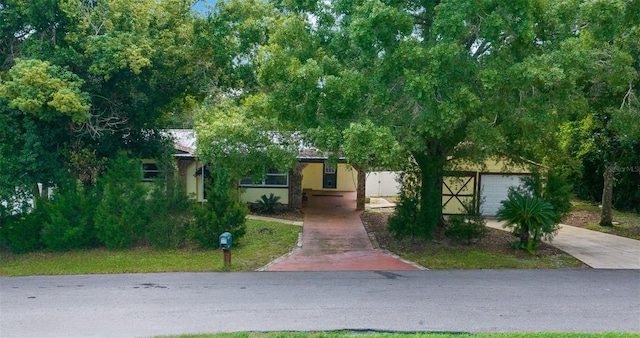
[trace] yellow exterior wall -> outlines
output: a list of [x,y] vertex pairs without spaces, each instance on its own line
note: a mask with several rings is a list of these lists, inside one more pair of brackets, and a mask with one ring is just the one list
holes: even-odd
[[282,204],[289,204],[289,199],[288,188],[268,188],[240,188],[243,190],[240,196],[240,199],[245,202],[255,203],[257,200],[261,199],[262,194],[268,197],[272,193],[276,196],[280,196],[280,200],[278,202]]
[[[302,189],[323,190],[323,178],[324,168],[323,163],[309,163],[302,171],[303,178],[302,183]],[[325,190],[348,191],[356,191],[357,172],[345,164],[339,163],[337,167],[337,189],[327,189]]]
[[[454,162],[453,170],[471,172],[475,173],[475,182],[472,182],[459,193],[471,195],[478,182],[480,173],[504,173],[518,174],[531,172],[527,165],[520,165],[508,164],[504,160],[488,159],[484,166]],[[202,175],[195,176],[196,170],[201,167],[201,161],[193,161],[186,168],[184,177],[181,177],[186,194],[194,196],[198,202],[202,201],[203,194],[202,187]],[[248,187],[243,189],[240,197],[243,202],[254,202],[264,195],[274,194],[281,197],[280,203],[289,204],[289,188],[262,188]],[[302,189],[322,190],[324,163],[310,163],[303,169]],[[339,163],[337,169],[337,188],[330,190],[341,191],[356,191],[357,181],[357,172],[344,163]],[[444,177],[445,181],[452,191],[451,193],[444,185],[442,203],[444,204],[450,197],[445,194],[456,194],[463,183],[459,177]],[[452,198],[443,209],[444,214],[457,214],[463,212],[462,205],[456,198]],[[464,201],[470,201],[473,197],[459,197]],[[143,160],[143,163],[154,162],[150,160]]]
[[493,158],[485,160],[484,166],[480,165],[456,161],[454,160],[452,163],[454,171],[469,171],[489,173],[530,173],[531,171],[527,165],[519,164],[511,164],[501,159]]
[[345,164],[340,163],[338,166],[338,186],[337,191],[356,191],[356,187],[358,182],[358,172],[354,170],[350,167]]
[[[478,182],[482,173],[524,174],[531,173],[531,165],[525,164],[512,164],[499,158],[492,158],[485,161],[484,165],[473,164],[461,162],[453,162],[453,171],[469,172],[475,177],[475,181],[470,183],[459,194],[472,194],[474,188],[479,194]],[[461,214],[465,213],[461,203],[454,196],[445,206],[444,204],[450,197],[445,194],[455,194],[461,187],[464,182],[456,177],[445,177],[444,180],[453,191],[451,193],[443,184],[443,194],[442,201],[444,214]],[[458,198],[464,202],[471,201],[472,197],[462,196]],[[466,180],[467,178],[462,177]]]
[[201,161],[194,161],[187,167],[184,179],[185,194],[195,196],[198,202],[202,201],[203,197],[202,182],[202,175],[195,176],[197,169],[201,167]]
[[303,169],[302,173],[303,177],[302,182],[302,186],[303,190],[305,189],[318,190],[322,190],[323,163],[310,163]]

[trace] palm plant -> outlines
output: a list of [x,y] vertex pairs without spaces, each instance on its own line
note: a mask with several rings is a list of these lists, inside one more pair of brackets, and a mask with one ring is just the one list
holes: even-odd
[[275,214],[277,210],[278,205],[280,205],[279,201],[281,197],[271,193],[268,198],[266,195],[262,195],[260,199],[256,201],[257,205],[258,212],[261,214]]
[[521,239],[515,246],[533,253],[539,242],[544,237],[551,240],[557,231],[556,215],[552,205],[535,196],[513,190],[509,192],[508,199],[501,202],[501,206],[498,211],[497,218],[500,221],[506,221],[504,228],[511,228],[514,235]]

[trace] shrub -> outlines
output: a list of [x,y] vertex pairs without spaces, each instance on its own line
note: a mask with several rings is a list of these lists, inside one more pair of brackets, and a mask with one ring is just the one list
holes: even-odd
[[277,196],[272,193],[270,193],[269,197],[262,195],[261,198],[256,201],[257,212],[261,214],[275,214],[280,203],[279,200],[282,198],[279,196]]
[[467,215],[454,215],[449,218],[446,223],[447,225],[445,232],[445,236],[455,241],[461,242],[469,244],[474,240],[484,238],[487,232],[486,222],[483,216],[473,208],[466,208],[470,213]]
[[173,189],[168,189],[171,183],[164,180],[157,180],[154,184],[150,199],[148,204],[150,219],[147,230],[147,237],[153,246],[160,249],[179,248],[185,244],[187,228],[192,221],[191,212],[191,208],[193,204],[193,200],[186,195],[178,182]]
[[102,190],[102,197],[97,208],[94,220],[97,238],[110,249],[119,249],[130,248],[144,236],[144,227],[148,220],[146,204],[147,192],[142,182],[142,174],[139,161],[130,159],[124,154],[120,154],[108,169],[103,177],[99,180]]
[[528,194],[523,194],[512,189],[508,195],[508,199],[501,202],[501,206],[498,211],[497,216],[498,221],[506,221],[504,227],[512,229],[512,233],[516,236],[521,240],[513,245],[517,248],[525,249],[533,254],[542,237],[551,240],[557,231],[556,215],[551,204],[542,200],[536,196]]
[[402,189],[399,196],[399,201],[396,206],[394,213],[389,219],[389,223],[388,230],[396,239],[400,239],[413,236],[420,236],[424,237],[427,230],[420,219],[419,207],[420,205],[420,180],[418,170],[416,166],[411,166],[399,176],[399,181],[402,185]]
[[74,182],[58,188],[56,191],[48,209],[49,217],[44,226],[42,233],[42,239],[47,248],[54,251],[66,251],[76,249],[89,248],[95,246],[97,242],[93,225],[93,220],[97,203],[97,199],[91,191],[87,191],[80,185]]
[[571,211],[571,201],[573,197],[573,187],[568,181],[566,175],[555,169],[549,169],[544,176],[540,172],[534,171],[531,176],[524,179],[524,184],[525,190],[519,192],[522,194],[528,192],[551,204],[555,215],[554,222],[559,223],[568,217]]
[[202,248],[213,249],[217,248],[219,236],[224,232],[230,232],[233,237],[233,242],[235,246],[245,233],[245,223],[248,210],[246,205],[238,201],[237,194],[237,190],[232,188],[230,181],[224,179],[224,173],[217,173],[219,177],[215,180],[211,180],[207,190],[207,201],[202,204],[196,204],[193,209],[193,214],[195,221],[190,227],[188,231],[187,237],[196,243]]
[[25,253],[39,250],[44,247],[41,238],[41,234],[44,222],[47,222],[47,214],[44,210],[47,201],[35,201],[40,204],[33,210],[25,210],[21,213],[4,216],[0,228],[0,244],[14,253]]

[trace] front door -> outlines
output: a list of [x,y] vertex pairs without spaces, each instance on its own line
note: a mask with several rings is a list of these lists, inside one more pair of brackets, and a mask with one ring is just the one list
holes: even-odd
[[336,189],[337,187],[337,171],[335,166],[324,163],[323,178],[323,189]]

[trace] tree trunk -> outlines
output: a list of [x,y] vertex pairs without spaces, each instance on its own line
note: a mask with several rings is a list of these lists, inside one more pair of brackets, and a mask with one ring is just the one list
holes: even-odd
[[305,163],[297,163],[293,170],[290,173],[289,191],[290,195],[289,200],[289,209],[294,210],[302,210],[303,198],[302,181],[303,179],[302,170],[309,164]]
[[422,235],[426,238],[432,238],[434,232],[437,226],[444,226],[444,220],[442,214],[442,191],[444,168],[446,161],[446,157],[435,155],[420,154],[414,156],[420,169],[421,175],[420,204],[420,209],[418,213],[418,221],[423,223],[423,229],[424,233]]
[[354,168],[357,170],[357,201],[356,210],[365,210],[366,194],[366,174],[365,170],[363,166],[358,166]]
[[613,185],[614,175],[615,165],[607,166],[603,175],[604,179],[604,183],[602,199],[602,207],[600,221],[600,226],[612,226],[612,199]]
[[40,198],[41,194],[40,192],[40,188],[38,184],[39,183],[35,183],[32,188],[32,192],[34,201],[39,198]]

